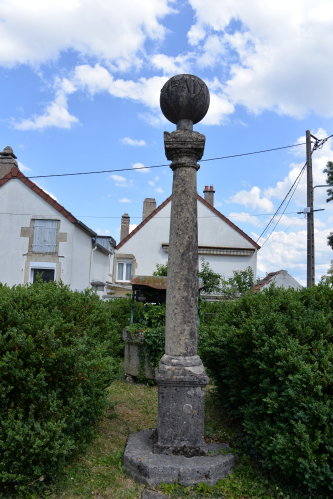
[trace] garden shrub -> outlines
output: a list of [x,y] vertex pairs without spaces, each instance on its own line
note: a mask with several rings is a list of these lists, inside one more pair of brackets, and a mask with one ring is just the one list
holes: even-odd
[[29,286],[17,286],[10,288],[0,284],[0,480],[3,489],[27,494],[36,487],[40,488],[52,481],[62,468],[69,456],[85,447],[94,434],[94,426],[106,407],[107,388],[116,376],[116,363],[113,358],[121,347],[117,330],[118,326],[101,300],[89,290],[82,293],[70,291],[68,287],[60,283],[42,283],[41,281]]
[[[131,313],[132,301],[130,296],[126,297],[122,297],[108,300],[105,304],[108,310],[110,315],[117,323],[117,331],[121,338],[123,329],[129,325],[130,321]],[[141,320],[142,317],[143,303],[135,301],[134,304],[134,320],[137,321]]]
[[305,485],[308,491],[333,490],[333,292],[331,281],[326,281],[312,288],[299,291],[271,288],[256,295],[247,292],[236,302],[226,302],[215,305],[216,315],[210,317],[210,323],[200,326],[201,341],[199,345],[201,357],[207,370],[216,383],[222,404],[242,420],[243,426],[255,449],[261,453],[263,464],[270,469],[279,469],[285,477],[300,485]]

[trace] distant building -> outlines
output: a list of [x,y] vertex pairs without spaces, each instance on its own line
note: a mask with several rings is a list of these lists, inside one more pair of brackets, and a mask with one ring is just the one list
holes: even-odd
[[61,280],[75,290],[82,290],[93,285],[100,296],[104,295],[106,282],[110,280],[113,267],[115,240],[109,236],[100,236],[76,218],[52,197],[30,180],[19,170],[15,155],[10,147],[6,147],[0,154],[0,238],[1,242],[0,253],[0,282],[10,286],[34,282],[38,273],[44,281]]
[[[143,218],[141,223],[129,234],[130,218],[127,213],[122,217],[121,230],[121,241],[116,247],[116,252],[113,284],[111,286],[116,296],[130,292],[130,281],[133,276],[150,276],[156,269],[156,264],[165,264],[168,259],[170,220],[172,197],[170,196],[157,208],[155,199],[149,198],[145,199],[143,205]],[[235,269],[243,270],[250,266],[256,277],[257,265],[257,252],[260,247],[256,242],[214,207],[214,191],[213,186],[206,186],[204,193],[205,199],[197,194],[198,222],[198,248],[199,258],[204,257],[209,263],[213,271],[218,273],[227,278],[232,276]]]
[[280,271],[268,273],[267,276],[254,286],[253,290],[255,294],[263,289],[268,288],[273,284],[277,287],[282,287],[286,289],[291,288],[298,290],[302,289],[302,285],[297,282],[292,276],[288,274],[288,272],[284,270],[280,270]]

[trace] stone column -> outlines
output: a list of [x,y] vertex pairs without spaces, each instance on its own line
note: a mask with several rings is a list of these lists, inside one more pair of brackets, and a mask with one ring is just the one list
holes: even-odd
[[161,90],[161,109],[170,122],[177,123],[177,130],[171,133],[165,132],[164,137],[166,158],[172,161],[173,181],[169,249],[167,294],[166,303],[166,330],[165,353],[160,362],[155,378],[159,388],[157,442],[154,446],[154,453],[171,454],[181,454],[189,457],[203,455],[208,451],[204,439],[204,389],[209,381],[200,358],[197,354],[198,294],[198,247],[196,174],[199,167],[197,163],[204,153],[205,136],[193,130],[193,123],[200,121],[207,112],[209,104],[209,92],[203,81],[193,75],[180,75],[170,79]]

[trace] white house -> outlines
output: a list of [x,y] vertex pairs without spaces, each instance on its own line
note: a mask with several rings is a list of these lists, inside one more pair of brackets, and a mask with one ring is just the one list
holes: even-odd
[[254,286],[253,291],[255,294],[263,289],[268,288],[273,284],[277,287],[281,287],[285,289],[292,288],[296,290],[302,289],[302,285],[297,281],[285,270],[279,270],[281,271],[272,272],[267,274],[266,277]]
[[[143,221],[129,234],[129,225],[130,217],[126,214],[122,216],[121,241],[116,247],[116,253],[114,273],[114,282],[118,288],[122,287],[128,292],[130,278],[135,275],[151,275],[156,269],[156,264],[165,264],[168,258],[170,219],[172,195],[156,208],[156,200],[149,198],[145,199],[143,207]],[[199,258],[204,257],[214,271],[227,278],[233,275],[232,270],[243,270],[250,266],[256,277],[257,263],[257,252],[260,246],[214,207],[214,193],[213,186],[206,186],[204,193],[205,199],[197,194],[198,222],[198,246]]]
[[114,250],[116,243],[112,237],[102,237],[78,220],[52,197],[30,180],[19,170],[14,153],[10,147],[6,147],[0,154],[0,215],[1,219],[0,228],[1,253],[0,264],[0,282],[10,286],[34,282],[38,272],[44,280],[61,280],[75,290],[82,290],[93,285],[102,296],[106,282],[110,280],[113,267]]

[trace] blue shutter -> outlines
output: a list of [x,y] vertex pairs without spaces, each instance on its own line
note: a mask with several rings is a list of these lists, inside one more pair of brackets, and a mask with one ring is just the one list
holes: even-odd
[[34,229],[33,243],[32,247],[32,251],[37,252],[44,252],[55,253],[56,249],[56,241],[58,224],[58,220],[35,220]]

